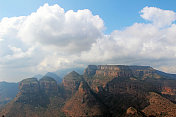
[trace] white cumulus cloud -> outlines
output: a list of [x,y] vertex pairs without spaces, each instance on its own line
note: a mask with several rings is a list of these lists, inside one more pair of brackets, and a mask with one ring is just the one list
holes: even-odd
[[150,65],[155,68],[169,72],[176,73],[176,32],[176,25],[174,22],[176,18],[175,12],[170,10],[164,10],[154,7],[146,7],[141,10],[139,15],[148,23],[142,23],[134,22],[133,25],[126,27],[122,30],[115,30],[110,34],[104,34],[103,32],[105,28],[103,21],[98,15],[93,15],[89,9],[74,11],[72,10],[66,11],[58,5],[51,5],[45,4],[38,9],[37,11],[32,13],[27,16],[14,17],[8,18],[3,18],[0,22],[0,75],[1,73],[0,81],[4,80],[9,81],[18,81],[24,78],[32,76],[36,74],[45,73],[49,71],[55,71],[59,69],[73,67],[84,67],[90,64],[121,64]]
[[141,9],[141,17],[145,19],[145,20],[149,20],[150,21],[155,25],[162,28],[163,27],[168,26],[172,24],[172,22],[176,20],[176,13],[170,10],[164,10],[154,7],[145,7],[145,9],[144,7],[142,11]]
[[76,12],[70,10],[66,12],[65,13],[64,9],[57,5],[50,6],[46,4],[37,10],[37,12],[30,14],[32,15],[27,16],[21,28],[20,27],[19,35],[23,41],[32,44],[38,43],[43,45],[46,46],[53,46],[57,48],[58,50],[70,52],[80,52],[86,50],[88,50],[91,46],[91,44],[95,42],[97,38],[101,37],[102,33],[102,31],[104,28],[103,20],[98,16],[94,16],[91,12],[91,11],[87,9],[83,10],[79,10]]

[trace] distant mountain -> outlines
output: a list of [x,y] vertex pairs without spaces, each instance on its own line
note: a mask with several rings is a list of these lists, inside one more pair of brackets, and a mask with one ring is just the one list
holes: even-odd
[[53,72],[49,72],[46,74],[44,75],[52,78],[53,78],[58,82],[56,83],[61,83],[62,82],[62,78],[61,78],[54,73]]
[[37,78],[38,80],[42,78],[44,76],[48,76],[53,78],[58,82],[56,83],[61,83],[63,78],[65,77],[63,76],[65,76],[69,73],[73,71],[75,71],[80,74],[83,74],[84,73],[84,69],[82,68],[69,68],[65,69],[62,69],[58,70],[55,72],[49,72],[44,75],[40,74],[34,75],[33,78]]
[[156,70],[149,66],[137,66],[115,65],[89,65],[84,71],[84,75],[81,75],[75,71],[70,72],[69,74],[65,75],[61,84],[57,84],[53,74],[46,75],[39,80],[35,78],[30,78],[22,80],[19,85],[20,90],[17,96],[13,100],[0,110],[0,116],[4,115],[8,117],[29,117],[33,116],[38,117],[46,117],[50,116],[55,117],[65,117],[63,116],[71,117],[69,116],[76,117],[82,116],[89,117],[99,117],[103,116],[108,117],[170,117],[176,117],[176,81],[173,73],[172,75]]
[[0,82],[0,108],[4,105],[10,101],[14,98],[15,98],[15,97],[17,94],[19,90],[18,87],[18,83],[12,83],[4,82]]
[[62,78],[68,74],[69,73],[73,71],[75,71],[80,74],[82,75],[84,72],[84,68],[69,68],[65,69],[62,69],[58,70],[55,72],[54,73],[58,75],[58,76]]
[[53,78],[58,82],[56,83],[61,83],[62,82],[62,78],[61,78],[53,72],[49,72],[44,75],[38,74],[33,76],[33,78],[37,78],[39,81],[42,77],[47,76]]

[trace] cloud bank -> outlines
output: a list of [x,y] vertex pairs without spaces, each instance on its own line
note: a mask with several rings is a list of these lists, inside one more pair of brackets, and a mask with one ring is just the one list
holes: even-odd
[[3,18],[0,22],[0,75],[1,73],[0,81],[4,80],[7,81],[18,81],[24,78],[33,76],[33,75],[70,67],[84,67],[90,64],[121,64],[150,65],[161,70],[172,73],[176,73],[176,61],[175,63],[176,55],[176,26],[175,22],[176,18],[176,13],[173,11],[160,9],[153,7],[146,7],[141,10],[139,15],[148,23],[135,23],[132,25],[127,27],[123,30],[114,30],[111,34],[105,35],[103,32],[105,28],[103,20],[97,15],[93,15],[90,10],[87,9],[75,11],[71,10],[65,12],[59,5],[48,6],[50,5],[46,4],[42,6],[35,12],[27,16],[14,17],[8,18]]

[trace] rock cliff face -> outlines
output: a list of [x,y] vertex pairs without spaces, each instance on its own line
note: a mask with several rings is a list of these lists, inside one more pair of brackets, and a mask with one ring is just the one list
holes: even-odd
[[[171,76],[164,73],[160,72],[156,70],[149,66],[135,66],[117,65],[102,65],[94,66],[96,65],[91,65],[87,67],[84,72],[84,76],[86,77],[86,81],[90,84],[93,89],[98,92],[104,88],[108,82],[109,82],[116,78],[124,79],[137,80],[148,80],[163,79],[167,77],[165,76]],[[158,90],[161,86],[158,85]],[[87,76],[91,76],[92,77],[87,77]]]
[[54,94],[52,93],[56,94],[58,90],[58,87],[56,81],[52,78],[45,76],[44,77],[39,80],[39,81],[35,78],[30,78],[23,80],[19,83],[20,94],[24,95],[27,94],[37,94],[41,93],[50,94]]
[[97,65],[99,66],[94,65],[90,65],[85,69],[84,74],[86,76],[91,76],[91,77],[95,76],[102,77],[102,76],[107,77],[122,77],[126,78],[133,77],[138,78],[143,80],[149,78],[153,78],[157,79],[169,77],[173,78],[175,76],[176,78],[176,76],[171,74],[167,74],[163,72],[161,72],[152,68],[153,67],[147,66],[134,66],[118,65]]
[[132,71],[128,66],[122,65],[102,65],[94,66],[96,65],[92,66],[92,65],[87,67],[84,73],[84,76],[93,76],[90,78],[89,77],[85,80],[91,85],[91,87],[93,90],[98,92],[102,90],[106,85],[106,84],[115,78],[129,78],[133,76]]
[[96,74],[97,66],[95,65],[88,65],[88,66],[84,71],[84,75],[88,77],[92,77]]
[[[35,78],[30,78],[22,80],[19,84],[19,90],[20,88],[19,94],[18,92],[16,99],[15,97],[15,102],[24,103],[22,104],[27,104],[35,106],[39,105],[41,106],[45,106],[49,103],[48,101],[48,97],[47,99],[46,94],[41,91],[40,85],[39,81]],[[45,99],[45,100],[43,99],[44,97]]]
[[37,79],[35,78],[30,78],[22,80],[19,84],[20,93],[23,94],[30,94],[39,93],[40,89],[39,83]]
[[128,66],[120,65],[97,65],[99,66],[94,65],[90,65],[85,69],[84,74],[93,77],[91,76],[103,77],[101,76],[106,77],[131,77],[132,75],[132,73],[131,68],[130,70]]
[[120,65],[98,65],[96,72],[96,76],[99,77],[103,76],[106,77],[124,77],[125,78],[134,76],[133,75],[131,69],[130,70],[128,66]]
[[63,80],[63,85],[65,90],[66,90],[72,94],[74,94],[77,90],[79,87],[80,83],[83,79],[83,77],[76,72],[74,71],[72,71],[72,72],[65,76]]
[[40,88],[40,90],[47,94],[48,95],[56,95],[58,91],[58,88],[57,83],[53,78],[46,76],[43,77],[43,78],[39,80]]
[[143,80],[149,78],[153,78],[158,79],[162,78],[158,73],[157,75],[157,70],[156,70],[149,66],[129,66],[129,67],[132,71],[134,77],[139,78]]
[[[96,69],[89,70],[92,68],[88,66],[89,71],[91,71],[95,70],[94,73],[95,73],[93,77],[85,79],[89,82],[89,84],[94,91],[100,95],[98,96],[102,97],[102,99],[100,99],[104,101],[105,105],[108,105],[108,108],[114,112],[114,116],[116,115],[121,116],[120,112],[125,112],[126,109],[130,106],[134,106],[135,108],[142,109],[148,105],[149,103],[147,98],[145,97],[149,94],[147,93],[153,91],[169,95],[167,98],[173,99],[171,100],[176,102],[175,97],[168,97],[172,95],[176,96],[175,95],[175,81],[171,80],[167,80],[165,79],[166,73],[164,77],[163,74],[158,74],[161,73],[151,67],[147,66],[133,66],[113,65],[100,65],[96,67],[98,68]],[[85,74],[89,74],[89,72],[85,71]],[[114,104],[118,102],[118,105]]]

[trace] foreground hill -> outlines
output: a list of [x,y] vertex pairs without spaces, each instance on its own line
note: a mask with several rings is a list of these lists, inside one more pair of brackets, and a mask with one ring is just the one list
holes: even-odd
[[69,116],[76,117],[80,116],[91,117],[99,116],[116,117],[139,117],[154,116],[159,117],[164,116],[171,117],[171,116],[175,117],[176,108],[176,84],[175,75],[171,74],[164,73],[154,69],[148,66],[136,66],[114,65],[89,65],[85,70],[83,76],[74,71],[65,76],[61,84],[57,84],[56,80],[48,76],[44,76],[42,79],[38,80],[34,78],[29,78],[21,81],[19,85],[20,91],[17,96],[0,111],[0,116],[4,115],[7,117],[32,117],[30,116],[39,117],[46,117],[50,116],[55,117]]

